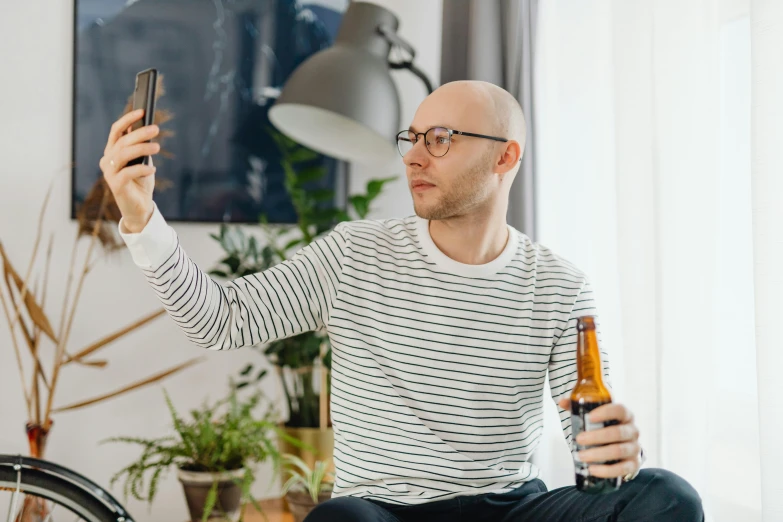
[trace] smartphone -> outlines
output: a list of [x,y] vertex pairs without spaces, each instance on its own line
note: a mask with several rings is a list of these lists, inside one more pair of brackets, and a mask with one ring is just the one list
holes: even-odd
[[[156,86],[157,82],[158,72],[154,67],[140,72],[136,76],[136,80],[133,98],[133,110],[144,109],[144,113],[143,118],[132,125],[131,132],[144,126],[151,125],[154,119]],[[150,162],[150,156],[144,156],[130,161],[127,165],[134,165],[141,164],[148,165]]]

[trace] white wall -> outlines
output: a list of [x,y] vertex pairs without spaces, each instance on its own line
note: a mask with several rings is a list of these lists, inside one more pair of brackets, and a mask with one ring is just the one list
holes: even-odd
[[[72,2],[39,0],[4,4],[0,18],[0,68],[3,72],[0,130],[0,239],[18,269],[24,271],[31,253],[39,207],[50,179],[59,171],[57,186],[49,208],[47,228],[56,234],[47,310],[59,321],[59,311],[75,225],[69,218],[69,176],[65,169],[70,159],[71,119]],[[154,386],[104,404],[56,416],[46,457],[85,474],[100,484],[108,484],[109,476],[137,455],[136,448],[98,444],[99,440],[116,435],[157,436],[164,433],[168,420],[160,386]],[[203,353],[189,344],[168,319],[164,317],[103,352],[111,361],[105,371],[70,367],[63,373],[56,403],[60,405],[116,387]],[[87,280],[69,347],[76,349],[158,307],[157,300],[124,251],[97,267]],[[182,412],[198,405],[206,397],[218,397],[225,392],[227,379],[248,360],[261,361],[250,349],[229,353],[207,353],[209,359],[164,383]],[[400,15],[402,35],[418,49],[418,64],[435,81],[439,76],[442,1],[389,0],[380,2]],[[0,321],[0,453],[27,453],[24,424],[27,419],[5,320]],[[137,520],[185,520],[187,508],[173,473],[161,485],[160,495],[150,510],[135,500],[126,504]],[[184,248],[202,268],[210,268],[221,252],[207,234],[216,230],[217,225],[175,224]],[[405,183],[398,182],[379,200],[374,216],[384,218],[413,212]],[[419,81],[405,72],[395,73],[402,100],[402,122],[406,125],[425,93]],[[362,186],[368,177],[404,174],[401,161],[373,169],[353,169],[353,186]],[[257,493],[271,495],[275,492],[267,490],[269,468],[262,468]],[[267,379],[266,388],[272,396],[278,397],[273,381]],[[14,72],[14,82],[8,81],[10,71]]]

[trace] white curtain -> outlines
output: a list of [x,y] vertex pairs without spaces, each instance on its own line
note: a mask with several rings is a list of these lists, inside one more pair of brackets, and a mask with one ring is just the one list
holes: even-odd
[[781,370],[783,366],[783,349],[781,341],[781,318],[783,314],[783,279],[781,272],[783,260],[783,159],[780,154],[783,141],[783,25],[783,3],[779,0],[751,0],[752,66],[752,144],[753,241],[754,245],[756,332],[760,429],[760,446],[762,458],[762,503],[765,522],[783,521],[783,453],[780,442],[783,431],[783,403],[781,399]]
[[[781,211],[780,131],[762,147],[754,144],[754,168],[751,174],[751,31],[749,0],[552,0],[541,2],[536,63],[537,200],[539,240],[583,268],[594,281],[612,367],[614,397],[634,410],[650,466],[662,466],[684,476],[701,493],[710,521],[751,521],[766,520],[783,520],[773,506],[781,501],[780,449],[771,445],[780,438],[781,415],[773,416],[771,381],[781,368],[780,351],[773,348],[780,306],[780,245]],[[760,82],[779,110],[781,85],[781,27],[770,31],[769,12],[780,12],[782,1],[768,0],[753,8],[762,14],[752,26],[766,29],[767,65],[758,64],[754,55],[754,140],[781,121],[781,110],[770,114],[755,91]],[[566,484],[569,458],[550,425],[551,440],[543,448],[553,465],[546,466],[549,487]],[[761,460],[775,451],[775,465],[765,466],[762,490]]]

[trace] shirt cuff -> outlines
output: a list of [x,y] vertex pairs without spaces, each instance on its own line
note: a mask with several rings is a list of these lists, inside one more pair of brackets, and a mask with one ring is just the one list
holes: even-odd
[[135,264],[141,268],[154,269],[163,264],[177,248],[178,241],[176,233],[166,222],[155,203],[152,216],[142,231],[138,233],[131,233],[124,227],[122,218],[118,225],[119,233],[127,247]]

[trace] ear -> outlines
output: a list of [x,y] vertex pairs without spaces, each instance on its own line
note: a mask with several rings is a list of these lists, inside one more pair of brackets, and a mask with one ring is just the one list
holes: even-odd
[[502,175],[518,167],[521,161],[523,152],[519,142],[515,140],[511,140],[503,144],[504,147],[494,169],[495,173]]

